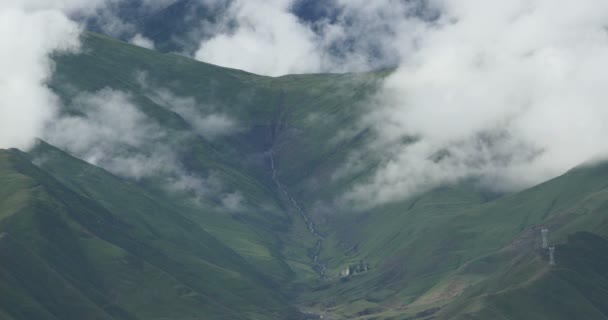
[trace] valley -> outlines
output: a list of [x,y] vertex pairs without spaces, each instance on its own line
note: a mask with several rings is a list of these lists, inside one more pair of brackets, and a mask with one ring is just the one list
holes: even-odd
[[[341,169],[374,139],[375,130],[360,120],[366,108],[391,69],[362,73],[292,75],[267,77],[195,61],[179,55],[159,53],[86,31],[82,36],[83,48],[79,53],[54,57],[55,73],[48,83],[64,108],[57,113],[72,126],[60,135],[42,137],[31,150],[0,150],[0,319],[15,320],[43,319],[172,320],[201,319],[335,319],[385,320],[498,319],[608,319],[608,165],[604,162],[583,164],[553,179],[517,192],[497,192],[472,179],[463,179],[381,205],[365,207],[337,201],[361,181],[370,181],[380,161],[372,151],[359,155],[351,171]],[[555,266],[550,266],[547,251],[541,248],[540,228],[550,228],[549,240],[555,247]],[[79,129],[85,126],[105,128],[89,141]],[[120,139],[120,124],[136,134],[137,139]],[[109,101],[118,101],[108,116],[97,110]],[[210,118],[226,125],[208,132]],[[102,114],[108,118],[95,123],[93,115]]]

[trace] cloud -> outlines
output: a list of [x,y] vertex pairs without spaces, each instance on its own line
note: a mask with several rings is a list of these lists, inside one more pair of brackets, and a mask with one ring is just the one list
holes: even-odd
[[154,42],[150,39],[149,39],[138,33],[129,40],[129,43],[131,43],[138,46],[152,50],[154,50],[155,46]]
[[238,192],[230,193],[226,194],[221,197],[221,202],[223,207],[227,209],[230,212],[241,212],[246,210],[247,208],[245,204],[245,199],[241,193],[237,191]]
[[194,58],[210,63],[266,75],[277,76],[291,73],[344,72],[364,71],[398,64],[404,50],[409,50],[404,44],[412,44],[412,41],[402,42],[404,36],[415,34],[411,31],[419,26],[418,20],[435,19],[436,12],[427,8],[426,1],[387,0],[383,1],[338,0],[326,1],[315,4],[314,10],[327,13],[307,19],[301,18],[306,13],[296,12],[302,1],[288,0],[255,0],[251,1],[235,0],[228,9],[224,18],[214,27],[215,31],[210,37],[203,39]]
[[0,54],[0,129],[0,148],[6,148],[13,147],[27,149],[31,146],[35,138],[41,134],[45,124],[54,117],[58,104],[56,96],[49,90],[45,83],[53,69],[53,64],[48,55],[74,52],[78,51],[79,45],[78,37],[80,32],[79,27],[68,19],[62,12],[40,5],[32,1],[3,1],[0,5],[0,39],[2,39]]
[[122,92],[109,89],[105,89],[95,93],[82,93],[73,100],[73,109],[78,111],[78,115],[66,115],[59,118],[49,125],[45,133],[44,139],[90,163],[104,168],[118,175],[135,179],[165,172],[174,171],[174,161],[170,155],[160,143],[166,134],[159,125],[139,111],[136,106],[132,104],[130,96]]
[[157,179],[166,191],[191,194],[196,198],[207,196],[214,193],[217,182],[211,187],[203,177],[186,170],[178,158],[178,152],[166,141],[171,133],[163,129],[158,123],[141,112],[132,101],[132,97],[126,93],[109,89],[104,89],[93,93],[82,93],[73,100],[70,108],[78,111],[78,115],[64,116],[58,118],[50,124],[45,132],[44,139],[54,145],[71,153],[79,158],[121,177],[134,180]]
[[608,2],[592,0],[572,3],[566,1],[511,1],[498,3],[478,0],[448,1],[430,1],[442,14],[432,22],[418,21],[419,26],[402,36],[401,65],[387,81],[364,124],[375,128],[378,137],[370,147],[378,150],[380,167],[366,183],[355,186],[345,198],[372,205],[398,200],[443,184],[457,182],[464,178],[477,177],[488,187],[501,190],[513,190],[551,178],[587,160],[605,156],[607,150],[604,137],[608,134],[608,110],[605,106],[608,94],[601,85],[608,80],[608,59],[608,34],[605,27],[608,17]]
[[358,125],[375,129],[376,138],[368,147],[376,156],[371,160],[368,151],[354,153],[336,176],[370,167],[370,161],[378,165],[367,182],[353,187],[343,198],[372,205],[399,200],[444,184],[474,178],[493,190],[516,190],[547,179],[590,159],[604,156],[602,138],[607,133],[606,110],[601,103],[607,99],[600,85],[606,81],[605,65],[608,12],[606,4],[599,0],[587,0],[574,4],[566,1],[518,0],[498,4],[475,0],[386,0],[382,1],[338,0],[319,2],[317,11],[324,13],[312,19],[303,19],[296,10],[299,1],[281,0],[233,1],[224,18],[212,28],[212,37],[202,40],[195,58],[207,62],[273,76],[290,73],[360,71],[398,65],[396,72],[387,79],[381,92],[370,101],[369,112]]
[[[190,42],[200,41],[200,45],[193,55],[199,60],[268,75],[279,75],[290,73],[360,71],[396,63],[399,57],[394,44],[396,26],[407,20],[402,18],[416,8],[421,1],[384,1],[376,2],[332,0],[317,5],[333,13],[331,17],[321,17],[316,21],[304,21],[293,9],[299,1],[291,0],[237,0],[226,2],[214,0],[188,1],[192,14],[183,17],[185,23],[173,26],[183,32],[169,30],[171,47],[188,55],[192,54]],[[151,39],[147,29],[146,20],[176,2],[176,0],[151,1],[145,0],[130,2],[123,0],[47,0],[9,0],[5,6],[27,7],[32,10],[50,9],[57,10],[79,21],[86,22],[95,29],[145,47],[151,47]],[[162,42],[157,46],[165,48],[166,43]]]
[[166,140],[170,133],[163,129],[158,123],[141,112],[133,102],[131,96],[123,92],[109,89],[104,89],[98,92],[79,94],[72,102],[71,108],[78,111],[77,115],[65,115],[56,119],[47,128],[43,138],[52,144],[63,149],[92,164],[103,168],[118,176],[136,180],[148,178],[162,178],[168,190],[193,192],[198,195],[206,194],[208,190],[203,178],[190,173],[183,167],[177,157],[177,153]]
[[[283,0],[250,1],[236,0],[230,7],[224,20],[225,30],[210,39],[203,41],[195,55],[196,59],[211,63],[245,70],[260,74],[275,75],[303,72],[319,69],[320,63],[316,53],[317,49],[314,42],[315,34],[307,26],[300,24],[296,16],[288,11],[292,1]],[[227,30],[231,22],[236,20],[238,24],[235,30]]]
[[156,86],[150,83],[147,73],[141,73],[137,75],[139,84],[149,97],[156,103],[176,113],[183,119],[190,124],[196,133],[210,140],[220,137],[236,133],[241,130],[236,119],[218,110],[213,105],[202,104],[198,102],[192,97],[182,97],[175,94],[170,90],[166,88]]
[[438,13],[427,6],[426,1],[414,0],[410,1],[396,0],[371,1],[355,0],[335,0],[330,7],[334,8],[334,15],[329,19],[316,21],[313,26],[317,32],[324,59],[323,71],[338,71],[343,72],[366,71],[382,68],[398,66],[405,52],[412,50],[418,30],[425,21],[433,20]]
[[[517,0],[499,3],[476,0],[385,0],[381,1],[337,0],[322,2],[326,13],[316,20],[304,19],[295,12],[296,0],[234,0],[218,23],[206,22],[207,30],[195,56],[200,60],[268,75],[279,75],[287,73],[359,71],[394,65],[399,67],[385,82],[382,90],[370,102],[369,111],[357,125],[374,128],[375,138],[366,149],[352,155],[340,174],[377,165],[367,181],[353,187],[344,197],[347,201],[364,203],[369,206],[401,199],[436,187],[474,177],[490,189],[513,190],[545,180],[587,160],[605,157],[608,111],[603,104],[608,98],[602,86],[608,79],[606,57],[608,53],[608,4],[600,0],[579,1]],[[0,57],[0,147],[27,148],[55,116],[58,100],[45,85],[53,67],[49,55],[77,51],[79,29],[67,16],[104,14],[104,9],[121,1],[39,0],[10,0],[0,3],[0,34],[4,42]],[[154,152],[132,155],[131,150],[156,141],[155,131],[142,123],[149,121],[133,107],[114,111],[126,114],[116,124],[125,136],[116,137],[103,129],[110,116],[94,106],[102,102],[85,94],[79,100],[91,112],[83,118],[61,118],[54,126],[71,121],[70,125],[89,130],[95,138],[116,139],[122,153],[111,153],[112,159],[105,159],[103,152],[81,147],[93,143],[87,135],[61,141],[67,146],[112,169],[112,161],[121,161],[122,174],[136,178],[145,174],[137,171],[137,162],[146,163],[144,172],[161,170],[176,159],[151,157]],[[199,134],[211,139],[239,130],[236,120],[210,106],[203,106],[191,98],[180,97],[160,89],[155,98],[166,101],[163,105],[185,118]],[[139,34],[134,25],[109,16],[107,27]],[[100,92],[103,97],[122,105],[129,105],[129,98],[116,93]],[[141,45],[150,45],[143,36],[131,39]],[[146,134],[126,134],[133,125]],[[173,2],[169,1],[149,7],[155,11]],[[185,178],[178,185],[197,185]],[[18,38],[14,36],[15,30],[21,30]]]
[[[238,191],[225,189],[222,173],[212,171],[208,173],[190,171],[181,161],[180,152],[176,147],[188,138],[189,133],[167,129],[141,111],[130,94],[112,89],[104,89],[99,91],[81,93],[73,99],[67,109],[75,111],[58,117],[53,122],[49,123],[43,135],[43,139],[87,162],[105,169],[120,177],[137,181],[152,180],[154,185],[169,192],[187,196],[197,202],[202,199],[216,199],[223,209],[232,212],[244,210],[246,201]],[[44,158],[37,161],[43,162]]]
[[185,98],[176,96],[167,90],[158,89],[156,93],[163,103],[162,105],[168,108],[176,113],[191,125],[198,134],[210,140],[220,137],[236,133],[240,130],[236,120],[226,114],[215,111],[212,107],[202,106],[192,98]]

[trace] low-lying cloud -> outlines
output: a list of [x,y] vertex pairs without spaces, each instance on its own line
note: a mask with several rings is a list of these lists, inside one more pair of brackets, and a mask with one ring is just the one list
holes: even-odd
[[118,175],[135,179],[168,171],[174,171],[174,160],[169,158],[172,153],[167,152],[160,142],[167,135],[156,123],[146,116],[135,107],[126,93],[109,89],[105,89],[94,93],[82,93],[73,100],[74,109],[78,110],[79,115],[63,116],[52,122],[46,130],[44,138],[52,144],[64,149],[90,163],[104,168]]
[[[367,182],[356,185],[344,196],[347,200],[370,206],[402,199],[447,183],[456,183],[464,179],[475,178],[487,188],[500,191],[516,190],[553,177],[580,163],[605,156],[603,138],[608,132],[608,109],[603,106],[608,97],[602,86],[607,81],[608,31],[608,4],[600,0],[587,0],[579,2],[536,0],[520,0],[497,3],[478,0],[379,1],[337,0],[324,2],[324,11],[332,13],[313,21],[300,19],[293,10],[298,1],[280,0],[235,1],[228,12],[224,26],[214,37],[204,40],[196,56],[200,60],[268,75],[278,75],[286,73],[366,70],[387,66],[398,66],[377,96],[369,101],[370,109],[359,125],[374,128],[376,137],[366,151],[373,150],[379,165]],[[369,167],[354,153],[340,173]],[[260,6],[266,10],[254,10]]]
[[57,118],[47,126],[43,139],[87,162],[105,169],[120,177],[137,181],[144,179],[155,179],[158,185],[166,191],[192,195],[195,200],[203,198],[217,198],[222,207],[231,212],[245,209],[245,200],[238,191],[224,190],[222,175],[212,172],[207,174],[189,171],[183,164],[179,156],[181,152],[174,147],[186,140],[189,133],[170,131],[140,110],[130,94],[112,89],[104,89],[97,92],[84,92],[72,99],[69,109],[78,111],[73,115],[65,114]]
[[195,98],[179,96],[166,88],[154,85],[150,81],[147,73],[144,72],[137,75],[137,79],[141,88],[149,98],[159,105],[172,111],[179,115],[185,121],[190,124],[197,134],[209,140],[213,140],[219,137],[230,135],[236,133],[241,130],[237,120],[227,114],[222,112],[212,105],[200,103]]
[[142,35],[138,33],[129,40],[130,43],[141,47],[153,50],[155,49],[155,44],[151,39],[147,38]]
[[176,113],[192,126],[195,132],[209,140],[213,140],[219,137],[236,133],[240,129],[236,120],[224,113],[217,111],[213,107],[199,104],[193,97],[181,97],[174,94],[170,91],[166,89],[155,89],[152,98],[165,107]]
[[404,35],[411,34],[411,28],[415,26],[414,20],[428,18],[421,1],[353,1],[339,0],[327,1],[322,4],[328,12],[332,12],[331,17],[319,17],[314,21],[304,21],[294,11],[294,7],[300,2],[293,0],[235,0],[231,4],[220,21],[214,25],[214,34],[202,40],[199,48],[195,55],[196,59],[218,65],[240,69],[264,75],[276,76],[293,73],[336,72],[346,72],[361,71],[398,64],[404,44],[412,42],[398,42]]
[[58,107],[57,97],[48,88],[45,83],[53,69],[53,63],[50,54],[71,53],[76,52],[79,47],[78,35],[80,31],[78,26],[67,18],[64,14],[56,10],[41,10],[29,11],[30,5],[34,8],[34,2],[16,3],[3,1],[0,5],[0,39],[2,39],[0,54],[0,128],[0,148],[7,148],[11,147],[24,148],[30,147],[36,137],[40,136],[46,123],[53,118]]
[[[225,16],[208,26],[195,57],[200,60],[268,75],[334,71],[360,71],[389,66],[398,66],[379,93],[369,101],[370,109],[358,125],[374,129],[375,137],[362,154],[372,150],[378,165],[367,181],[356,185],[343,197],[347,200],[371,206],[401,199],[441,185],[474,177],[490,189],[515,190],[547,179],[583,162],[605,156],[604,138],[608,133],[607,94],[602,85],[607,82],[608,31],[608,3],[602,0],[583,0],[575,3],[563,0],[518,0],[498,3],[479,0],[386,0],[380,1],[334,0],[323,3],[330,14],[314,21],[302,19],[294,13],[295,0],[231,1]],[[104,7],[121,1],[39,0],[11,0],[0,3],[0,34],[4,40],[0,63],[0,147],[27,148],[57,114],[58,100],[45,84],[53,69],[51,55],[78,51],[80,28],[67,16],[103,13]],[[202,109],[192,98],[182,98],[161,90],[155,98],[167,101],[166,106],[187,120],[200,135],[210,139],[239,130],[236,120],[207,106]],[[84,119],[62,118],[54,126],[67,122],[76,127],[84,127],[98,138],[115,139],[127,150],[138,148],[142,138],[136,133],[118,137],[103,130],[104,112],[95,109],[96,98],[85,94],[78,99],[91,110]],[[74,140],[64,139],[63,145],[97,163],[113,168],[111,162],[93,149],[83,152],[79,146],[89,144],[85,135]],[[133,164],[141,162],[152,168],[163,167],[145,153],[141,159],[130,157],[115,168],[126,168],[122,174],[136,178],[140,175]],[[129,25],[109,17],[106,21],[110,27],[131,32],[133,43],[152,48],[154,44]],[[341,172],[370,167],[354,154]],[[114,92],[95,93],[123,105],[128,105],[128,97]],[[136,111],[127,109],[124,121],[145,122]],[[160,7],[174,3],[168,0],[158,3]],[[112,161],[121,160],[120,154],[116,154]]]
[[511,1],[498,3],[474,0],[455,1],[439,0],[430,2],[442,13],[438,19],[430,23],[419,20],[414,36],[410,34],[403,37],[404,46],[415,49],[404,50],[401,65],[389,79],[365,122],[376,129],[378,136],[372,147],[382,154],[380,167],[368,182],[357,186],[347,195],[348,199],[372,205],[401,199],[446,183],[453,183],[469,177],[479,178],[487,187],[500,190],[513,190],[546,180],[588,160],[604,156],[608,151],[603,141],[608,132],[608,110],[605,106],[608,94],[602,87],[608,79],[608,34],[606,30],[608,19],[608,2],[591,0],[574,3],[566,1]]

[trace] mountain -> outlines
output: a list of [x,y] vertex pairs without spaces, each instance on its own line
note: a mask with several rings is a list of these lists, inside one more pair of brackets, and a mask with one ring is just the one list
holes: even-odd
[[[295,311],[286,306],[285,298],[275,292],[277,284],[252,266],[242,257],[172,207],[160,202],[137,186],[120,180],[103,170],[90,165],[42,142],[29,156],[13,149],[2,153],[3,202],[2,241],[3,299],[3,308],[11,317],[20,318],[78,319],[89,318],[109,319],[166,318],[186,317],[204,311],[207,318],[222,318],[228,315],[236,319],[246,319],[248,313],[256,313],[262,318],[286,317]],[[32,156],[45,156],[45,162],[40,169],[32,163]],[[259,311],[262,305],[268,311]]]
[[[369,208],[340,206],[331,201],[371,175],[379,160],[372,154],[362,155],[359,168],[336,176],[352,154],[374,140],[374,131],[360,123],[364,108],[390,70],[356,74],[319,74],[266,77],[198,62],[184,57],[147,50],[94,33],[84,33],[81,53],[55,57],[55,74],[48,84],[62,102],[60,130],[41,139],[32,150],[0,150],[0,319],[304,319],[309,318],[346,319],[608,319],[608,217],[604,212],[608,197],[608,165],[602,163],[584,164],[538,186],[512,194],[490,193],[473,179],[437,188],[397,202]],[[549,228],[549,242],[555,246],[555,266],[549,264],[548,250],[541,248],[541,228]]]

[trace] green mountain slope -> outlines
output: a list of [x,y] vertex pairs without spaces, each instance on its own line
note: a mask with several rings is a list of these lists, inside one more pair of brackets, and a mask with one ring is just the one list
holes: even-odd
[[[608,201],[608,165],[602,164],[580,166],[557,178],[516,194],[499,195],[486,191],[473,180],[445,186],[397,202],[368,209],[335,205],[334,199],[371,175],[379,160],[374,154],[361,156],[358,170],[335,176],[352,154],[374,140],[374,132],[359,121],[373,94],[390,70],[359,74],[324,74],[265,77],[147,50],[91,33],[85,33],[81,54],[55,57],[55,73],[49,84],[63,102],[62,116],[87,120],[91,102],[86,97],[99,94],[110,103],[120,102],[110,123],[135,112],[145,125],[139,142],[107,145],[102,134],[88,148],[101,147],[92,154],[69,139],[82,133],[70,130],[66,141],[53,136],[26,153],[16,150],[0,151],[0,319],[290,319],[323,317],[327,319],[598,319],[606,318],[607,268],[605,264],[608,220],[604,210]],[[231,130],[215,135],[201,130],[199,120],[219,115],[235,122]],[[138,159],[145,174],[131,176],[98,159]],[[550,242],[556,245],[556,266],[548,266],[548,251],[540,248],[540,228],[550,228]],[[139,122],[127,123],[133,132],[141,129]],[[117,92],[124,100],[107,99]]]
[[[180,206],[180,210],[190,211],[191,218],[205,224],[208,231],[219,237],[225,234],[227,224],[230,229],[238,228],[248,233],[235,250],[253,238],[263,235],[267,239],[276,233],[280,236],[257,245],[281,260],[285,259],[292,269],[299,269],[295,276],[309,279],[318,277],[310,267],[309,252],[315,249],[316,238],[308,232],[305,222],[291,202],[291,196],[278,192],[268,155],[273,154],[277,178],[280,182],[305,202],[304,190],[294,188],[297,183],[321,166],[327,170],[339,166],[365,133],[364,128],[343,139],[326,139],[333,135],[336,127],[346,127],[358,120],[356,111],[365,95],[372,91],[386,72],[357,75],[332,75],[288,76],[276,78],[263,77],[236,70],[222,68],[172,55],[165,55],[93,34],[85,34],[83,55],[58,57],[55,76],[51,85],[69,107],[65,112],[78,113],[77,106],[72,106],[79,93],[86,92],[94,93],[108,88],[129,93],[139,109],[167,133],[163,143],[173,146],[173,150],[187,171],[203,176],[212,172],[219,175],[228,191],[240,191],[248,201],[257,203],[257,208],[237,220],[211,219],[196,213],[201,208],[172,198],[167,200]],[[171,102],[156,97],[158,90],[169,90],[176,96],[193,98],[198,112],[204,116],[206,106],[214,106],[239,123],[240,129],[232,134],[209,139],[197,133],[191,120],[173,111]],[[140,181],[141,186],[160,197],[166,197],[166,192],[158,190],[159,180]],[[146,85],[141,84],[141,74],[145,74]],[[315,121],[315,117],[321,117],[325,121]],[[231,241],[233,237],[225,237],[224,241]],[[273,226],[269,237],[268,226]],[[318,170],[317,175],[326,173]]]
[[[3,207],[3,217],[0,227],[3,233],[2,241],[7,259],[2,259],[3,276],[9,279],[9,290],[3,290],[3,309],[11,316],[19,318],[31,311],[34,318],[80,319],[85,318],[114,319],[138,319],[189,318],[193,317],[249,319],[251,313],[262,319],[289,315],[295,312],[274,289],[275,284],[259,272],[233,251],[177,212],[157,201],[137,187],[114,177],[108,173],[71,157],[56,149],[51,149],[53,159],[74,172],[86,173],[90,188],[74,185],[70,188],[30,162],[27,155],[14,151],[2,151],[2,185],[11,185],[11,189],[3,190],[2,199],[8,199],[10,207]],[[104,197],[96,197],[93,193],[97,187],[105,190]],[[18,297],[27,296],[23,301]]]
[[[596,310],[605,292],[605,271],[602,267],[602,245],[606,240],[606,226],[608,218],[603,210],[606,203],[608,173],[606,164],[580,166],[562,176],[525,191],[476,205],[464,202],[453,204],[430,201],[423,205],[430,196],[438,192],[445,193],[446,189],[436,190],[420,198],[416,205],[397,205],[375,215],[369,215],[366,222],[360,226],[357,235],[349,237],[358,241],[357,251],[350,260],[351,267],[361,260],[369,262],[371,270],[351,277],[345,282],[331,286],[324,292],[314,293],[305,299],[324,302],[321,307],[342,314],[346,318],[372,313],[376,318],[389,318],[399,315],[405,318],[426,315],[439,319],[468,318],[481,319],[497,318],[514,319],[572,319],[572,311],[592,319],[603,319],[605,314]],[[541,226],[551,229],[549,241],[556,245],[556,267],[548,266],[548,251],[541,249]],[[588,241],[589,249],[580,250]],[[590,232],[586,238],[580,231]],[[554,312],[540,312],[553,308]]]
[[[455,308],[443,313],[446,318],[450,318],[449,314],[459,314],[459,319],[485,319],[492,318],[523,319],[608,319],[608,310],[606,304],[608,297],[607,269],[605,256],[608,242],[605,238],[586,232],[571,235],[566,242],[556,246],[557,256],[556,266],[551,267],[547,265],[547,258],[544,252],[522,256],[517,263],[513,263],[504,273],[483,283],[471,291],[470,295]],[[479,294],[484,291],[491,293]]]

